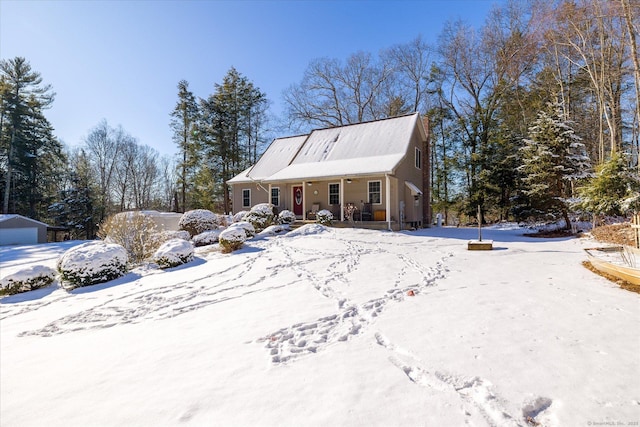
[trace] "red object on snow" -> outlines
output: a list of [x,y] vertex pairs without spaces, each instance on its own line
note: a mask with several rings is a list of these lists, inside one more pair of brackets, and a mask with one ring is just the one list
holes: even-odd
[[413,290],[409,290],[407,293],[408,296],[415,296],[415,294]]

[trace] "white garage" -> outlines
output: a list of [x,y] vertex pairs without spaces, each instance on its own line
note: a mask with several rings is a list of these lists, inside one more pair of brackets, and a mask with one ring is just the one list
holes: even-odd
[[16,214],[2,214],[0,217],[0,245],[34,244],[47,242],[47,224]]

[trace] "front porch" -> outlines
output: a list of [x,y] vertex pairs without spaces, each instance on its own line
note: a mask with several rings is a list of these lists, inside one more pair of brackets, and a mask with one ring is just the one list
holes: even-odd
[[[344,220],[346,221],[334,220],[332,223],[331,227],[340,228],[358,228],[374,230],[388,230],[395,231],[416,229],[421,227],[421,224],[415,223],[405,223],[401,226],[397,221],[352,221]],[[317,222],[313,220],[297,220],[290,226],[294,229],[307,224],[314,224]]]

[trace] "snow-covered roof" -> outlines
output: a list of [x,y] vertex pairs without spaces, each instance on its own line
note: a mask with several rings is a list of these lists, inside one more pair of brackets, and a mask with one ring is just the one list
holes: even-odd
[[256,181],[261,181],[265,179],[284,168],[290,163],[308,136],[308,135],[293,136],[275,139],[270,145],[254,166],[244,171],[227,182],[232,184],[236,183]]
[[288,181],[361,175],[386,174],[392,173],[406,154],[414,130],[419,123],[418,129],[422,129],[419,113],[375,121],[330,128],[313,130],[309,135],[275,139],[256,164],[251,168],[244,171],[229,181],[230,184],[255,181],[266,182]]
[[33,222],[38,224],[43,225],[48,227],[48,224],[17,214],[0,214],[0,222],[2,222],[15,218],[21,218],[25,220]]

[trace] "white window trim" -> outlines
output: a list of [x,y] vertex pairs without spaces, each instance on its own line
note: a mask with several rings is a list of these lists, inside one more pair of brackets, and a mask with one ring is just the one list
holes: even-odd
[[[280,187],[271,187],[270,201],[274,206],[279,207],[280,205],[281,196]],[[277,190],[277,204],[273,204],[273,190]]]
[[378,203],[371,203],[374,205],[382,205],[383,195],[383,190],[382,181],[380,180],[370,180],[372,181],[367,181],[367,201],[371,201],[370,193],[371,195],[370,187],[370,183],[376,182],[379,183],[380,187],[380,199],[379,197],[380,202]]
[[416,168],[421,170],[422,168],[423,163],[422,158],[422,152],[420,148],[419,147],[415,147],[414,165]]
[[338,196],[338,203],[336,204],[340,204],[340,191],[341,187],[339,182],[335,182],[333,183],[328,183],[327,190],[328,188],[328,203],[330,206],[334,203],[331,203],[331,192],[330,190],[332,185],[337,185],[338,187],[337,198]]
[[[242,207],[245,208],[250,208],[251,206],[251,189],[242,189]],[[249,200],[249,204],[247,205],[245,205],[245,191],[247,191],[249,196],[248,198]]]

